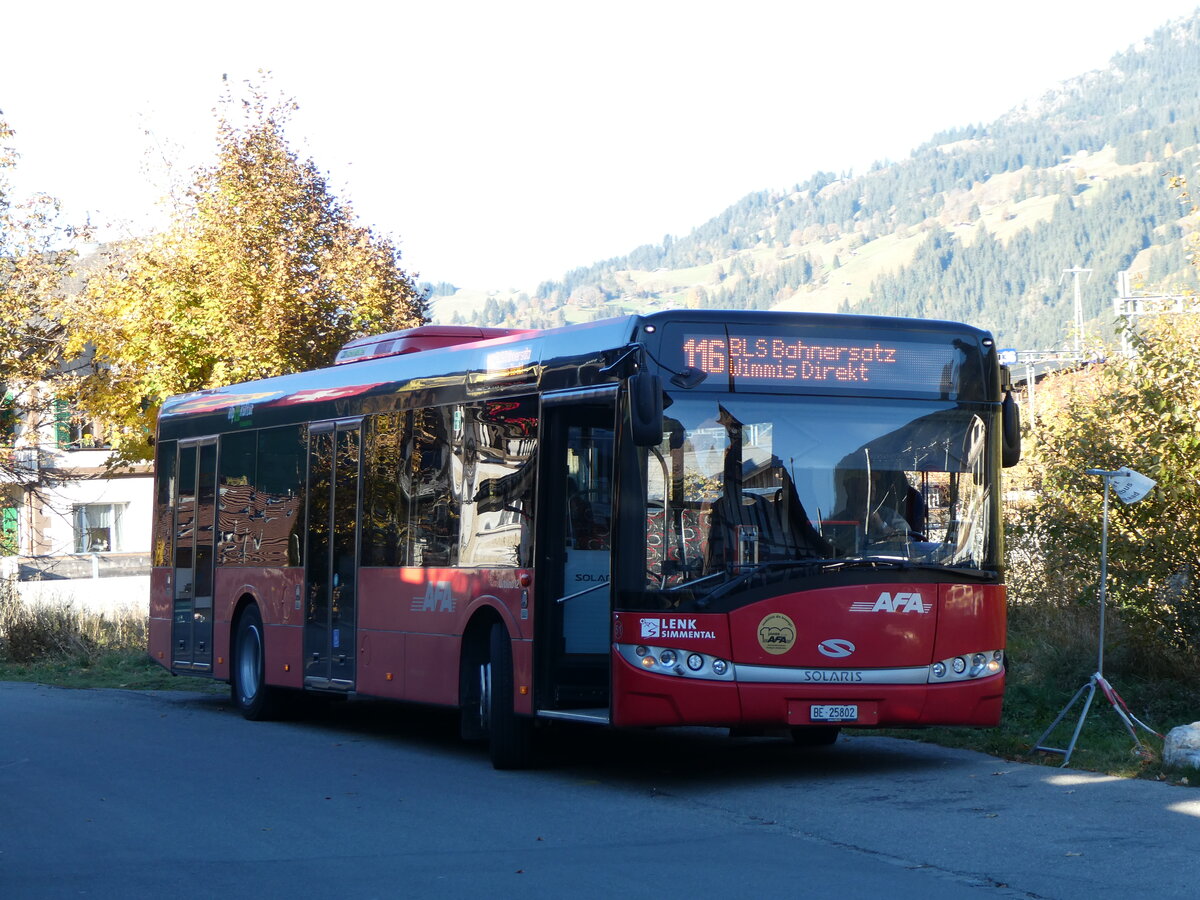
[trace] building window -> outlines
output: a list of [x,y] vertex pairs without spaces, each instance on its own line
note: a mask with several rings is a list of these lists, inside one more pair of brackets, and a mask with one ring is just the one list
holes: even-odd
[[102,450],[111,449],[111,445],[106,434],[99,424],[93,421],[73,421],[69,424],[67,449],[79,449]]
[[7,391],[0,402],[0,445],[11,448],[15,443],[20,423],[20,414],[13,392]]
[[122,532],[123,504],[89,504],[74,507],[75,553],[117,552],[122,550]]
[[19,512],[17,507],[5,505],[0,511],[2,515],[2,532],[0,532],[0,555],[5,556],[16,555],[18,551],[18,518]]
[[111,445],[102,427],[94,421],[86,419],[66,401],[57,398],[54,402],[54,421],[55,443],[62,450],[92,450],[111,449]]

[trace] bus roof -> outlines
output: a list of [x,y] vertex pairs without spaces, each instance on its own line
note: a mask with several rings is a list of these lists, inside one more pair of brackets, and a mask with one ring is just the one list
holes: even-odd
[[631,316],[536,332],[522,332],[429,350],[374,358],[175,396],[164,402],[159,414],[159,439],[213,433],[239,428],[349,416],[360,410],[375,412],[389,408],[385,402],[370,403],[371,398],[390,397],[403,390],[420,390],[432,395],[457,386],[459,394],[506,393],[514,389],[537,390],[548,369],[560,361],[575,361],[576,367],[590,359],[598,370],[605,362],[603,352],[622,348],[630,342],[639,318]]
[[[405,331],[349,342],[345,348],[364,348],[363,358],[344,364],[175,396],[165,401],[159,413],[159,439],[183,438],[240,429],[368,414],[396,409],[395,396],[401,392],[421,392],[418,402],[430,406],[440,402],[610,384],[617,380],[616,375],[599,373],[633,341],[647,340],[665,324],[680,322],[716,327],[731,322],[762,327],[791,326],[827,331],[887,333],[935,342],[964,339],[981,347],[992,340],[987,332],[959,323],[886,317],[765,311],[677,310],[633,315],[539,331],[458,328],[427,325],[421,352],[400,351],[400,355],[381,355],[379,344],[404,340]],[[470,340],[467,330],[489,335],[480,340]]]
[[364,337],[347,342],[335,357],[334,366],[388,356],[395,356],[475,342],[493,338],[534,333],[528,329],[485,328],[474,326],[448,325],[426,325],[380,335]]

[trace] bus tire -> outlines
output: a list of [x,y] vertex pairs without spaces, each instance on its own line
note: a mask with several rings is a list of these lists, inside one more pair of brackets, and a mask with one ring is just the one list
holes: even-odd
[[517,715],[514,708],[514,671],[511,644],[505,625],[496,622],[491,628],[488,659],[481,667],[481,715],[488,740],[491,761],[495,769],[521,769],[531,764],[533,719]]
[[841,730],[839,726],[811,726],[799,726],[791,728],[791,735],[795,745],[807,747],[829,746],[835,743]]
[[265,682],[265,642],[262,618],[257,606],[249,605],[239,615],[234,635],[230,684],[232,701],[244,718],[254,721],[266,720],[277,717],[281,713],[282,701],[280,689],[268,686]]
[[460,738],[470,742],[483,742],[487,737],[485,724],[484,687],[491,676],[487,658],[490,644],[490,624],[480,630],[473,627],[464,635],[460,668]]

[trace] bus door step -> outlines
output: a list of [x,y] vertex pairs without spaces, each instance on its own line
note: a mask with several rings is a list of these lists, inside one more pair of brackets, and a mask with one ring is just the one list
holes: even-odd
[[558,707],[580,707],[584,708],[601,707],[607,707],[609,691],[606,686],[598,686],[583,684],[558,685],[554,691],[554,704]]
[[608,708],[595,708],[593,709],[585,709],[563,710],[559,709],[547,710],[538,710],[537,716],[543,718],[608,725],[611,721]]
[[304,687],[310,690],[343,693],[349,693],[353,691],[355,686],[353,681],[342,679],[317,676],[306,676],[304,680]]

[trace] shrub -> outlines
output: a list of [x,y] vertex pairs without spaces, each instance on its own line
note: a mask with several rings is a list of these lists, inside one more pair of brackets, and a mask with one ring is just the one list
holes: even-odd
[[1200,666],[1200,424],[1200,360],[1193,350],[1200,341],[1200,316],[1173,316],[1168,320],[1149,321],[1129,337],[1137,353],[1132,358],[1115,357],[1081,371],[1052,377],[1037,387],[1037,416],[1032,424],[1028,465],[1038,473],[1040,486],[1030,502],[1015,513],[1009,529],[1016,560],[1028,561],[1031,571],[1027,575],[1015,564],[1012,580],[1019,596],[1035,597],[1060,608],[1083,604],[1095,611],[1098,596],[1103,490],[1103,480],[1087,469],[1115,470],[1126,465],[1154,479],[1158,484],[1144,501],[1127,506],[1112,495],[1109,508],[1108,609],[1124,628],[1113,644],[1141,674],[1190,677]]

